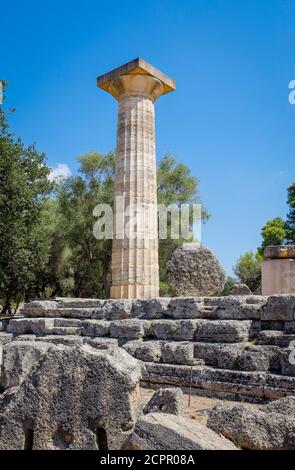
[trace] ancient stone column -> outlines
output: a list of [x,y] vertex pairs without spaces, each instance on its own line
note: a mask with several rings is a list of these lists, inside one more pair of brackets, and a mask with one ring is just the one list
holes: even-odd
[[175,82],[146,62],[142,59],[136,59],[98,78],[97,85],[111,94],[119,101],[117,137],[115,181],[115,205],[114,228],[112,251],[112,277],[111,298],[142,298],[157,297],[159,293],[158,234],[157,225],[157,195],[154,101],[162,95],[175,89]]

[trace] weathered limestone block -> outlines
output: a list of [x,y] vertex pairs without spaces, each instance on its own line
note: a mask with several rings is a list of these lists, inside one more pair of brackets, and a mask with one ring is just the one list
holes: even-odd
[[50,313],[56,314],[58,303],[54,301],[33,301],[24,305],[23,309],[22,310],[22,314],[26,317],[41,317],[48,316],[49,311]]
[[144,332],[143,323],[141,320],[133,319],[131,320],[122,320],[114,321],[110,323],[110,333],[111,337],[117,338],[132,339],[138,339],[144,337]]
[[275,374],[268,374],[265,376],[264,393],[265,397],[271,399],[275,399],[282,398],[294,394],[295,386],[295,376],[287,376]]
[[279,348],[274,346],[258,346],[253,345],[249,346],[246,346],[242,353],[239,356],[236,364],[236,368],[241,370],[248,371],[266,371],[270,370],[275,371],[280,371],[280,355]]
[[261,320],[270,320],[293,321],[295,318],[295,294],[291,295],[286,294],[282,295],[273,295],[269,296],[266,305],[261,312]]
[[290,342],[295,340],[295,335],[285,335],[282,331],[266,330],[260,332],[257,341],[258,344],[263,345],[271,345],[278,346],[283,348],[289,346]]
[[159,362],[162,356],[161,351],[162,341],[147,341],[137,340],[135,341],[130,341],[124,344],[123,347],[127,352],[137,359],[146,362]]
[[51,330],[54,326],[54,320],[50,318],[21,318],[19,319],[11,319],[7,328],[7,332],[12,333],[15,335],[24,334],[29,334],[44,335]]
[[[281,321],[261,321],[261,328],[262,332],[264,330],[283,331],[285,334],[284,328],[285,322]],[[286,323],[291,323],[292,322],[288,322]]]
[[81,333],[85,336],[96,336],[100,337],[109,336],[110,334],[110,322],[109,322],[102,320],[85,320],[83,323],[83,333]]
[[131,314],[132,306],[132,300],[126,299],[120,299],[115,300],[113,299],[109,299],[104,301],[103,310],[105,313],[105,318],[110,320],[113,319],[120,319],[129,318]]
[[77,336],[81,335],[82,331],[82,327],[51,327],[53,328],[48,328],[48,329],[46,333],[51,335],[68,336],[68,335],[72,336],[77,335]]
[[133,429],[136,421],[138,385],[141,375],[141,365],[121,349],[100,351],[88,346],[69,348],[62,346],[52,346],[18,389],[8,408],[0,416],[0,450],[31,448],[36,449],[102,449],[119,449]]
[[[89,300],[79,299],[70,299],[68,302],[64,300],[59,306],[58,311],[58,316],[64,318],[85,319],[101,319],[110,320],[130,318],[131,314],[132,304],[132,300],[116,300],[112,299],[104,300],[97,300],[93,299]],[[47,316],[57,316],[53,311],[49,311]]]
[[215,314],[216,318],[223,319],[255,319],[259,320],[262,306],[266,304],[266,298],[261,296],[253,296],[255,295],[248,296],[229,296],[209,298],[204,298],[204,305],[209,307],[210,306],[213,308],[215,305]]
[[187,342],[188,343],[164,341],[162,345],[161,351],[162,359],[164,363],[174,364],[193,365],[198,362],[194,357],[194,348],[193,343]]
[[175,295],[180,296],[213,296],[218,294],[224,287],[226,280],[226,275],[220,263],[211,250],[202,245],[194,249],[190,249],[183,247],[176,248],[167,264],[167,273],[168,279]]
[[3,360],[1,374],[1,386],[5,389],[19,386],[29,374],[32,368],[44,355],[51,346],[50,344],[43,342],[35,342],[13,341],[4,346],[3,351]]
[[13,335],[11,333],[7,333],[1,332],[0,335],[0,347],[3,346],[8,343],[12,341],[13,339]]
[[159,339],[184,340],[193,340],[195,331],[198,326],[198,321],[190,320],[153,320],[152,323],[152,330],[155,337]]
[[[36,335],[30,334],[25,334],[23,335],[17,335],[15,339],[19,342],[20,341],[35,341],[37,337]],[[45,341],[44,337],[40,337],[38,338],[42,340],[40,341]],[[14,336],[12,335],[11,335],[12,337]]]
[[156,391],[151,398],[144,408],[143,411],[144,414],[153,413],[163,413],[177,415],[181,415],[183,408],[182,399],[183,401],[183,394],[181,388],[161,388]]
[[97,299],[77,298],[57,298],[58,303],[58,307],[63,309],[64,308],[101,308],[104,304],[105,300],[101,299]]
[[207,425],[209,428],[221,434],[243,448],[254,450],[295,450],[295,418],[290,416],[285,416],[278,413],[267,413],[258,410],[254,410],[247,406],[239,405],[222,404],[217,406],[210,410]]
[[251,304],[245,303],[240,305],[235,309],[230,310],[224,309],[219,307],[217,311],[218,317],[220,319],[226,319],[249,320],[260,320],[261,305],[257,304]]
[[245,347],[245,345],[241,343],[227,344],[213,343],[209,343],[195,342],[194,345],[194,357],[199,359],[203,359],[206,365],[224,369],[236,369],[236,366],[238,358]]
[[138,450],[238,450],[233,444],[201,424],[179,416],[174,416],[170,414],[156,413],[152,413],[139,418],[133,433],[125,444],[123,449]]
[[2,364],[2,359],[3,349],[4,345],[12,341],[13,339],[13,335],[8,333],[2,333],[1,331],[0,336],[0,367]]
[[295,377],[262,372],[239,371],[202,366],[197,366],[192,368],[188,366],[158,363],[146,363],[146,369],[144,376],[146,382],[157,384],[164,384],[189,388],[191,382],[193,389],[197,389],[198,393],[207,396],[215,396],[221,398],[226,398],[236,400],[248,400],[256,402],[262,402],[260,400],[281,398],[293,394],[295,387]]
[[185,298],[179,297],[180,298],[172,298],[169,304],[167,311],[168,316],[172,317],[176,319],[195,318],[203,318],[206,314],[210,314],[210,309],[206,309],[203,303],[203,299],[199,297],[189,297]]
[[136,299],[132,301],[132,305],[131,314],[132,317],[141,317],[147,319],[157,319],[166,316],[169,309],[171,298],[167,297],[158,298],[150,299]]
[[273,246],[269,246],[265,248],[264,253],[264,258],[275,259],[282,259],[295,258],[295,245],[275,245]]
[[58,320],[63,319],[68,321],[73,320],[73,321],[77,320],[81,321],[85,319],[89,319],[93,318],[104,319],[104,311],[101,309],[90,308],[84,307],[86,308],[79,308],[72,307],[68,308],[58,308],[57,313],[52,312],[54,311],[49,311],[46,316],[50,318],[57,320],[56,316],[59,316]]
[[36,342],[40,342],[38,341],[45,342],[43,341],[57,345],[61,345],[73,347],[74,346],[78,346],[83,344],[83,340],[82,337],[75,335],[47,335],[44,337],[36,337]]
[[295,417],[295,396],[289,396],[282,399],[271,402],[261,407],[261,411],[265,412],[266,413],[279,413],[287,416],[291,416]]
[[83,344],[89,345],[90,346],[96,349],[102,349],[102,350],[106,349],[110,349],[117,348],[118,346],[118,340],[113,338],[109,338],[103,337],[104,338],[83,337]]
[[230,294],[233,295],[251,295],[251,291],[249,288],[246,284],[234,284],[231,290]]
[[284,325],[283,330],[285,335],[286,333],[286,335],[293,334],[291,335],[295,334],[295,321],[293,322],[285,322]]
[[67,318],[55,318],[54,321],[54,327],[63,327],[67,328],[68,327],[72,327],[81,328],[84,324],[81,319]]
[[6,390],[2,393],[0,395],[0,414],[2,414],[7,408],[10,402],[14,397],[18,389],[18,387],[13,387]]
[[230,320],[199,320],[199,324],[197,329],[195,333],[195,338],[197,341],[220,342],[224,342],[228,343],[237,342],[248,341],[249,339],[252,322],[247,320],[242,321]]
[[281,372],[283,375],[294,376],[295,374],[295,357],[294,348],[285,348],[287,349],[281,350],[280,355]]

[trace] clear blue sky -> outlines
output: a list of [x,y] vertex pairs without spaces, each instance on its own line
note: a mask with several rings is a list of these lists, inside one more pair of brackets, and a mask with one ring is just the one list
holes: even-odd
[[247,250],[255,250],[260,243],[260,229],[269,218],[286,215],[286,188],[295,178],[294,138],[295,107],[288,103],[288,83],[295,78],[295,2],[291,0],[209,0],[89,1],[15,1],[1,4],[1,46],[0,78],[9,80],[8,103],[17,109],[12,121],[15,130],[28,143],[35,141],[39,150],[46,152],[50,167],[67,164],[73,173],[77,172],[76,156],[94,149],[105,152],[115,148],[117,103],[111,96],[96,88],[96,77],[136,57],[142,57],[176,80],[177,91],[159,99],[156,105],[157,149],[158,158],[167,150],[192,169],[193,174],[199,178],[202,201],[212,214],[210,222],[204,226],[202,239],[218,256],[228,273],[241,253]]

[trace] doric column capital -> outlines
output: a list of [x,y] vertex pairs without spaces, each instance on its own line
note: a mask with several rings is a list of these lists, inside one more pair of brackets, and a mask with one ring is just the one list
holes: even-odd
[[98,77],[97,82],[97,86],[108,92],[119,101],[126,96],[141,96],[149,98],[155,101],[158,97],[176,89],[176,85],[174,81],[142,59],[138,58],[110,72]]

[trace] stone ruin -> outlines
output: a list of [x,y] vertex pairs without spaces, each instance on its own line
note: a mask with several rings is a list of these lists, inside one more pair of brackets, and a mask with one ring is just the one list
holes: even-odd
[[[295,395],[295,365],[290,360],[295,333],[295,295],[253,296],[253,295],[222,297],[161,298],[134,300],[59,299],[55,301],[34,301],[24,306],[22,317],[3,321],[0,336],[2,355],[0,410],[0,449],[28,447],[33,438],[33,448],[100,448],[107,439],[109,449],[130,448],[150,448],[172,449],[177,435],[186,436],[182,448],[207,448],[204,440],[196,442],[197,436],[203,434],[198,423],[185,423],[185,418],[174,412],[175,404],[165,405],[166,393],[162,394],[161,407],[151,403],[148,414],[144,415],[137,411],[137,388],[139,382],[144,388],[179,387],[186,392],[190,387],[193,394],[257,403],[265,407],[268,402]],[[251,413],[243,404],[229,425],[226,405],[209,416],[206,432],[210,431],[207,444],[212,441],[220,421],[224,418],[224,436],[239,445],[234,429],[239,427],[245,413],[251,423]],[[264,412],[257,414],[254,422],[267,423],[273,416]],[[280,445],[277,441],[265,444],[266,448],[283,448],[284,435]],[[253,444],[245,438],[240,446],[247,448],[260,446],[259,441]],[[215,442],[216,449],[231,445],[229,441]],[[165,411],[165,422],[156,415],[161,409]],[[172,439],[164,445],[163,437],[167,432]],[[185,433],[194,425],[194,437]],[[281,427],[286,415],[277,421]],[[159,419],[164,427],[159,430]],[[166,425],[170,431],[163,431]]]
[[[98,449],[204,450],[273,449],[295,449],[295,397],[295,361],[289,359],[294,356],[295,334],[295,295],[252,296],[244,286],[236,286],[233,292],[240,295],[216,297],[224,285],[226,276],[218,261],[205,246],[193,252],[180,249],[174,253],[167,270],[176,295],[190,295],[190,297],[159,298],[156,177],[154,103],[157,98],[175,89],[175,82],[142,59],[136,59],[98,78],[97,85],[119,100],[115,190],[116,196],[123,197],[123,207],[114,206],[116,216],[134,203],[139,234],[129,233],[127,237],[114,237],[112,249],[112,300],[62,298],[50,301],[35,301],[25,305],[19,317],[0,321],[0,450],[17,449]],[[221,404],[209,411],[207,426],[182,417],[181,392],[174,387],[200,395],[256,403],[261,407],[255,411],[245,404]],[[290,274],[294,282],[293,257],[286,265],[284,252],[278,250],[265,260],[262,275],[263,293],[272,294],[266,286],[270,278],[281,284],[279,293],[290,292]],[[139,386],[160,389],[143,409],[138,398]]]

